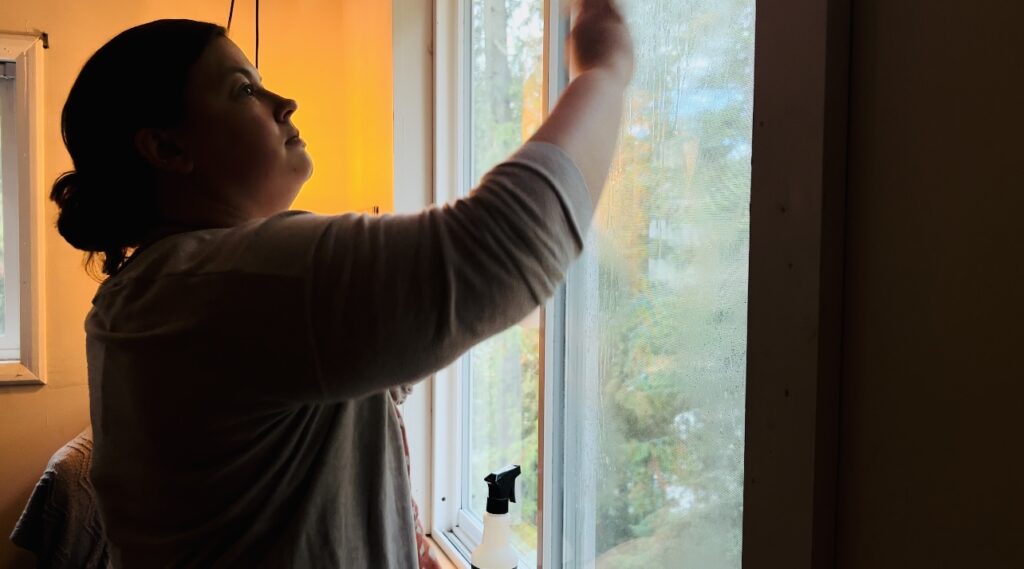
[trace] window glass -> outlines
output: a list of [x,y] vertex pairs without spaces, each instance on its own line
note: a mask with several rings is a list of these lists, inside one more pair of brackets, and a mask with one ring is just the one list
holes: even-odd
[[[14,139],[14,119],[13,114],[15,93],[14,88],[15,79],[5,78],[0,78],[0,212],[3,212],[4,181],[5,177],[12,178],[12,173],[5,172],[6,167],[15,163],[14,147],[5,148],[4,143]],[[6,276],[4,256],[5,249],[4,236],[4,215],[0,214],[0,337],[6,333]],[[0,64],[0,70],[14,67],[10,63],[6,65]]]
[[[520,324],[474,348],[465,359],[468,390],[468,447],[462,455],[468,459],[468,475],[465,481],[463,508],[476,518],[482,518],[486,505],[487,487],[483,480],[487,474],[509,464],[519,464],[522,468],[517,494],[518,502],[510,507],[513,522],[514,544],[527,559],[535,563],[537,543],[538,467],[538,410],[540,317],[537,311]],[[471,106],[470,176],[474,181],[518,148],[539,127],[543,114],[543,0],[471,0],[471,35],[470,66]]]
[[582,445],[567,474],[568,500],[575,496],[588,501],[578,514],[569,502],[565,513],[586,538],[577,547],[585,563],[595,558],[597,568],[739,568],[741,563],[748,253],[753,90],[754,0],[622,0],[637,48],[637,72],[628,93],[620,148],[590,238],[590,249],[570,284],[571,304],[585,310],[570,314],[567,348],[581,365],[569,367],[567,407],[578,406],[567,429],[567,450]]

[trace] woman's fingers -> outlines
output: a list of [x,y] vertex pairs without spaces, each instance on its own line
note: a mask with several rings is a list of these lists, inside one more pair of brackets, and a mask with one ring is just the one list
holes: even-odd
[[578,4],[580,5],[581,10],[597,9],[604,7],[608,7],[612,4],[610,0],[579,0]]
[[633,49],[629,31],[614,3],[608,0],[578,0],[573,6],[577,11],[569,43],[570,64],[574,77],[532,140],[550,143],[560,147],[580,169],[595,204],[599,201],[619,137],[625,89],[632,75],[633,61]]
[[578,0],[578,10],[570,41],[571,64],[575,73],[581,73],[590,69],[601,68],[613,71],[625,81],[629,81],[632,74],[633,60],[633,45],[626,25],[616,3],[611,0]]
[[621,12],[617,4],[614,0],[578,0],[577,7],[579,13],[608,13],[616,15],[621,21]]

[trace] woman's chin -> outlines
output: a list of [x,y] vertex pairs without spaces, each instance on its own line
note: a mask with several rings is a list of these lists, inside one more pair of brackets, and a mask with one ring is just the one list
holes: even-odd
[[302,149],[303,165],[303,169],[304,175],[302,179],[303,183],[309,181],[309,178],[313,177],[313,159],[306,150],[305,145],[303,145]]
[[303,182],[308,181],[312,176],[314,168],[312,160],[310,156],[307,153],[306,155],[308,159],[307,161],[308,165],[306,169],[306,173]]
[[293,163],[293,171],[300,180],[300,184],[306,182],[312,177],[313,169],[313,162],[311,157],[303,148],[301,152],[302,157],[296,157]]

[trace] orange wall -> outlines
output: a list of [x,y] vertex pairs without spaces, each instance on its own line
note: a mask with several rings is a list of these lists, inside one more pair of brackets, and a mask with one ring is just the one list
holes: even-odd
[[[292,0],[261,5],[261,72],[269,87],[300,102],[295,118],[315,162],[315,173],[295,203],[295,208],[330,213],[380,206],[383,212],[392,210],[392,127],[391,2],[339,2],[335,0]],[[6,538],[51,453],[88,424],[88,411],[83,322],[96,286],[82,271],[80,253],[71,248],[51,228],[45,246],[49,383],[40,387],[0,387],[0,523],[0,568],[32,566],[31,557],[16,550]],[[68,90],[85,60],[104,42],[123,29],[157,18],[181,17],[226,23],[228,1],[182,0],[173,3],[150,0],[97,0],[71,3],[65,0],[13,0],[0,2],[0,29],[11,31],[45,30],[50,36],[51,49],[45,51],[45,166],[47,182],[72,166],[59,137],[59,114]],[[253,2],[237,2],[232,38],[253,58]],[[55,219],[56,211],[51,205],[46,217]]]
[[[392,162],[393,132],[391,2],[344,2],[324,0],[261,3],[260,70],[269,88],[298,101],[300,106],[294,118],[314,160],[314,174],[294,204],[295,208],[327,213],[368,209],[375,205],[386,211],[392,211]],[[232,36],[250,58],[254,60],[254,43],[252,2],[237,3]]]

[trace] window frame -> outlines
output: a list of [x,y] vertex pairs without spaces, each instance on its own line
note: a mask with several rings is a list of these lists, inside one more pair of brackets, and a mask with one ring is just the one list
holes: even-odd
[[[471,70],[468,50],[471,12],[467,2],[461,0],[434,2],[434,158],[434,204],[446,203],[460,198],[460,189],[472,187],[469,141],[471,124]],[[466,388],[462,378],[467,369],[465,358],[460,358],[457,362],[436,374],[432,383],[433,419],[431,430],[433,493],[430,524],[435,540],[454,563],[467,569],[471,550],[481,539],[482,525],[460,508],[466,490],[462,482],[468,471],[467,461],[462,461],[458,451],[464,447],[468,432],[462,427],[468,422],[468,410],[460,407]],[[555,541],[551,533],[561,526],[561,497],[549,494],[544,498],[543,488],[558,488],[554,476],[561,471],[557,468],[544,468],[558,455],[552,450],[560,448],[559,435],[543,425],[559,424],[560,416],[555,414],[561,395],[556,377],[561,375],[552,358],[543,357],[545,353],[554,353],[562,339],[546,336],[545,330],[556,330],[561,308],[561,291],[543,307],[540,345],[543,367],[538,388],[543,415],[539,417],[539,464],[541,471],[538,482],[542,490],[538,510],[541,515],[538,531],[538,563],[552,566],[552,549],[542,545]],[[560,20],[561,14],[558,0],[544,0],[545,27],[543,56],[545,63],[562,60],[568,27],[550,25]],[[557,66],[546,65],[542,104],[546,115],[567,80]],[[436,152],[443,148],[454,148],[455,152]],[[558,507],[543,507],[545,499]]]
[[46,384],[45,307],[45,292],[41,284],[45,282],[44,251],[47,225],[45,219],[47,193],[44,186],[43,134],[44,120],[44,63],[45,35],[0,32],[0,61],[15,62],[17,77],[15,87],[17,126],[17,198],[18,236],[16,248],[19,262],[17,294],[18,298],[20,350],[18,361],[0,361],[0,385]]
[[[420,0],[395,0],[392,5],[392,73],[394,100],[393,149],[394,211],[398,214],[416,213],[433,203],[433,147],[433,80],[433,3]],[[433,478],[431,464],[432,448],[433,376],[418,383],[401,406],[408,444],[412,493],[419,508],[420,518],[426,532],[431,533]]]
[[[834,566],[838,429],[838,401],[842,354],[841,347],[850,33],[850,0],[783,0],[756,4],[753,158],[751,180],[751,237],[748,309],[748,347],[742,567],[749,569],[784,566],[798,569]],[[465,187],[467,150],[459,131],[468,125],[466,70],[462,68],[466,40],[464,0],[434,0],[432,139],[433,203],[446,203],[457,197],[457,188]],[[544,332],[563,329],[567,310],[564,286],[545,307],[542,347],[545,356],[542,363],[541,494],[540,564],[547,567],[564,566],[562,475],[562,458],[566,432],[551,425],[561,425],[566,412],[564,394],[565,341]],[[436,541],[457,566],[468,568],[469,552],[456,533],[461,468],[457,454],[463,414],[458,407],[462,397],[456,364],[437,373],[430,386],[431,419],[421,427],[430,431],[431,501],[423,513]],[[550,25],[562,15],[567,0],[546,1],[545,61],[563,58],[564,30]],[[555,66],[548,66],[545,109],[555,100],[561,81]]]
[[797,569],[835,566],[839,424],[839,396],[842,356],[843,292],[851,14],[849,0],[785,0],[773,3],[759,2],[756,8],[755,73],[748,326],[748,362],[744,491],[743,568],[790,567]]
[[[3,242],[7,244],[20,242],[18,206],[19,202],[18,163],[18,130],[5,127],[0,135],[0,169],[5,179],[2,190]],[[18,286],[9,287],[5,286],[3,293],[5,297],[4,332],[0,336],[0,361],[17,361],[20,357],[20,291]],[[13,71],[13,76],[9,77],[5,74],[0,79],[0,115],[11,117],[17,127],[17,109],[18,67],[16,62],[0,60],[0,65]],[[19,247],[5,248],[2,262],[6,283],[20,283]]]
[[[469,108],[467,104],[469,87],[466,51],[467,30],[463,23],[469,15],[463,0],[440,0],[434,2],[434,183],[433,200],[436,205],[457,200],[459,189],[468,185],[469,155],[464,136],[459,135],[469,126]],[[432,387],[433,409],[431,466],[433,481],[430,523],[433,537],[446,555],[458,566],[467,569],[471,552],[466,545],[469,536],[460,533],[459,502],[461,494],[463,469],[458,450],[462,445],[464,414],[458,405],[463,399],[462,386],[459,377],[460,360],[435,374]]]

